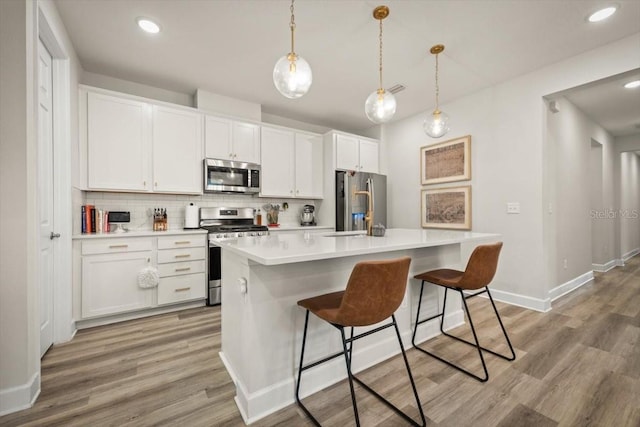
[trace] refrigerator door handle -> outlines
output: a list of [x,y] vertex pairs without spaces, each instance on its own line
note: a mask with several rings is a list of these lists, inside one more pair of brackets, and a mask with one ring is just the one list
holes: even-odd
[[367,181],[367,189],[370,193],[371,201],[371,206],[374,207],[375,207],[375,188],[374,183],[372,178],[368,178]]

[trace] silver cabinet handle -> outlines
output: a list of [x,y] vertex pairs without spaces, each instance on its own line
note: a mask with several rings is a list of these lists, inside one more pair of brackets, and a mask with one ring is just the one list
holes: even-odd
[[185,267],[187,268],[175,268],[175,272],[189,271],[191,268],[189,267]]
[[50,235],[50,240],[54,240],[53,239],[61,237],[61,235],[62,234],[58,233],[51,232]]
[[174,244],[179,245],[185,244],[189,244],[192,242],[188,241],[178,241],[174,242]]
[[126,248],[129,246],[126,244],[122,244],[118,245],[110,245],[109,247],[110,249],[121,248]]
[[174,292],[178,292],[187,291],[191,289],[191,287],[186,287],[182,288],[178,288],[174,290]]
[[180,255],[175,255],[175,258],[187,258],[191,256],[190,254],[178,254]]

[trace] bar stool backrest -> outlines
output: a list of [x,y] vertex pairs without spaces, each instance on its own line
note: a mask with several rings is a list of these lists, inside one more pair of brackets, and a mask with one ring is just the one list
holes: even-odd
[[503,243],[498,242],[493,244],[483,245],[476,247],[471,255],[464,273],[459,282],[459,288],[473,290],[482,288],[488,285],[494,278],[497,267],[499,256]]
[[369,261],[357,263],[352,271],[339,309],[336,317],[337,323],[343,326],[365,326],[375,324],[391,316],[398,308],[404,297],[411,258],[404,257],[391,260]]

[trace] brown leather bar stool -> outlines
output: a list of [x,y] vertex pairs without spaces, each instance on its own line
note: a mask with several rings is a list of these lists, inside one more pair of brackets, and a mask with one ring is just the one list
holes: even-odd
[[[464,272],[450,269],[441,269],[429,271],[415,276],[414,278],[422,281],[415,326],[412,338],[412,344],[416,349],[437,359],[456,369],[465,373],[482,382],[488,381],[489,376],[482,351],[486,351],[494,355],[509,361],[515,360],[515,353],[489,290],[488,286],[495,274],[497,267],[499,255],[503,244],[500,242],[493,244],[477,246],[471,256]],[[418,346],[415,341],[418,325],[429,321],[440,316],[440,330],[442,334],[477,348],[484,372],[483,378],[437,355]],[[480,346],[477,335],[466,300],[473,297],[487,292],[490,301],[512,355],[508,356],[497,353],[484,347]],[[447,333],[443,329],[446,307],[448,289],[459,291],[475,342],[471,342]],[[425,282],[427,282],[444,287],[445,291],[442,313],[436,315],[423,320],[419,320],[423,293]],[[464,291],[475,291],[484,288],[479,292],[465,295]]]
[[[394,314],[404,297],[410,262],[409,256],[400,259],[363,262],[357,263],[352,271],[345,291],[330,293],[298,301],[298,305],[306,309],[305,321],[295,400],[316,426],[321,425],[301,402],[299,394],[302,372],[340,356],[344,354],[356,425],[360,425],[353,383],[354,380],[413,425],[425,427],[426,421],[401,339]],[[385,329],[394,326],[420,416],[422,424],[419,424],[355,376],[351,370],[352,353],[354,341]],[[341,334],[343,350],[313,363],[303,365],[309,317],[310,312],[339,330]],[[391,322],[354,336],[354,327],[369,326],[380,322],[391,317]],[[345,328],[350,328],[350,338],[346,338]]]

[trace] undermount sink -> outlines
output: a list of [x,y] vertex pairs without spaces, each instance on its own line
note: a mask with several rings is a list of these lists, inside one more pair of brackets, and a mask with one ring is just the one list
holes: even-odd
[[337,232],[328,234],[324,234],[323,237],[341,237],[358,236],[362,236],[362,237],[366,236],[366,231],[350,231],[352,232],[346,231],[348,232]]

